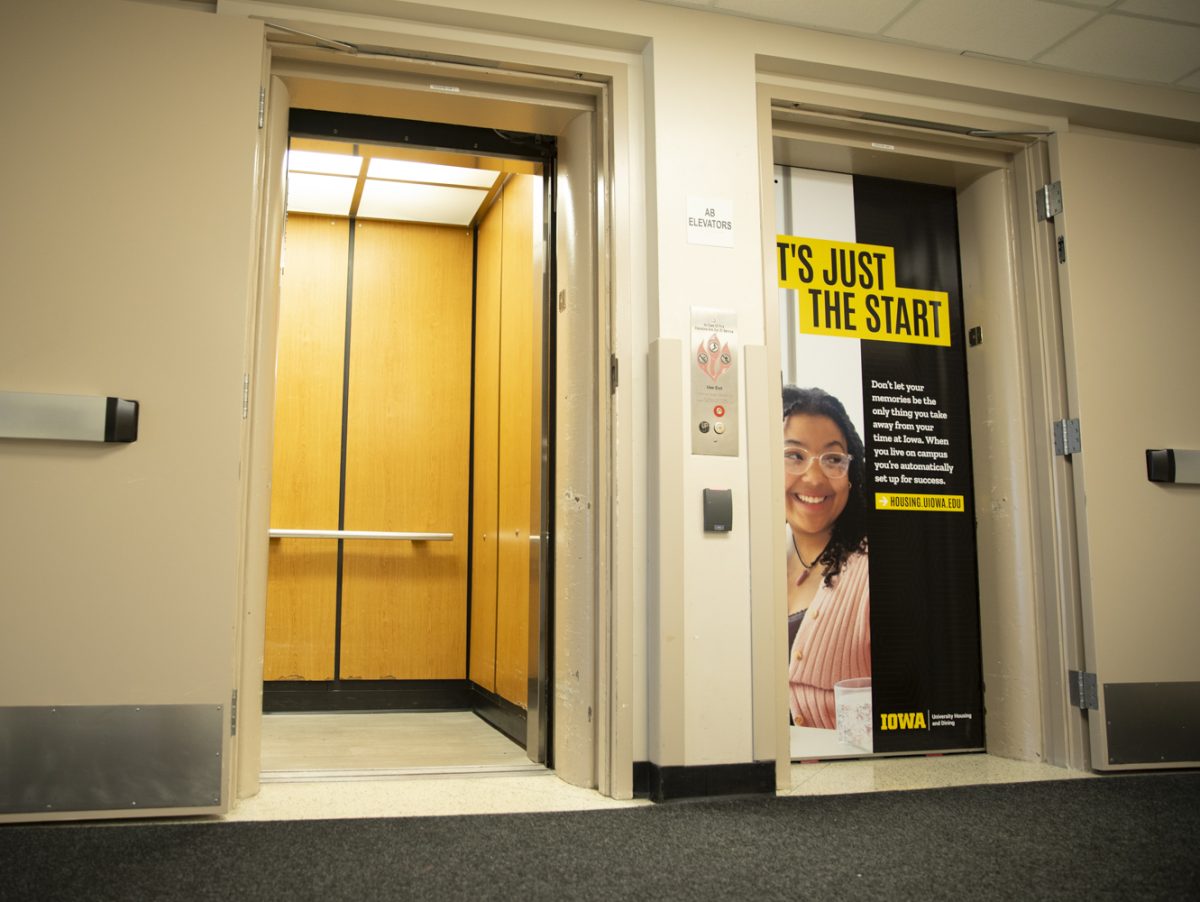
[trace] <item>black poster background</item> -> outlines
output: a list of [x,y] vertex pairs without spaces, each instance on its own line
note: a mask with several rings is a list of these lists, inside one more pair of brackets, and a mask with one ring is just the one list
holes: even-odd
[[[857,242],[894,247],[896,285],[912,289],[945,291],[949,297],[951,346],[943,347],[880,341],[861,341],[864,416],[866,421],[868,525],[870,566],[874,733],[874,752],[888,752],[983,747],[983,723],[976,548],[965,347],[957,232],[956,194],[952,188],[856,176],[853,180]],[[955,466],[945,486],[876,484],[872,435],[880,418],[871,412],[882,405],[872,402],[872,381],[921,385],[947,418],[939,421],[934,434],[949,440],[949,462]],[[875,510],[875,491],[963,495],[966,509],[960,512]],[[919,713],[924,717],[926,729],[883,730],[886,715]]]

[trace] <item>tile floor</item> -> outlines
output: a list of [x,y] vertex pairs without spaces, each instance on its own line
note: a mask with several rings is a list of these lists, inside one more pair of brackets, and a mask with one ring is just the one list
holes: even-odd
[[[457,757],[456,772],[446,773],[447,767],[414,764],[414,759],[394,758],[381,763],[362,750],[363,735],[352,720],[340,721],[339,730],[332,732],[319,725],[311,733],[325,758],[316,768],[282,737],[288,729],[297,734],[308,728],[299,721],[283,721],[274,716],[264,719],[264,777],[259,795],[242,801],[225,819],[232,821],[536,812],[626,807],[650,804],[646,799],[612,800],[592,790],[571,786],[549,771],[517,758],[515,765],[513,753],[490,727],[460,723],[474,752]],[[881,758],[793,764],[791,788],[780,795],[804,796],[1092,777],[1041,763],[1012,761],[983,753],[926,757]],[[340,732],[351,757],[336,760],[328,746]],[[376,722],[384,730],[392,727]]]
[[431,773],[540,771],[544,769],[530,762],[523,748],[468,710],[440,712],[405,712],[314,714],[270,714],[263,718],[261,753],[262,779],[267,782],[296,782],[424,775]]

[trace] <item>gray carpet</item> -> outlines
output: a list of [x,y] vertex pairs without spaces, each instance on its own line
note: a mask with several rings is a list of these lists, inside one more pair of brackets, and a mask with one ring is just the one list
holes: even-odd
[[243,823],[14,825],[0,827],[0,900],[185,900],[578,899],[1200,899],[1200,773],[1188,772],[827,797],[734,799],[573,813]]

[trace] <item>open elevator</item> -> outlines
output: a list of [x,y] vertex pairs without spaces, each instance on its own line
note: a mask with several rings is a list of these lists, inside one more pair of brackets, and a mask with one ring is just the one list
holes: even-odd
[[[554,139],[490,130],[293,109],[290,127],[286,224],[280,292],[264,673],[264,713],[337,715],[313,721],[317,735],[353,730],[355,746],[392,746],[391,762],[403,762],[405,742],[478,746],[481,719],[525,749],[521,760],[546,762],[549,510],[551,378],[546,366],[553,343],[544,306],[553,263],[546,239],[553,216]],[[459,739],[428,728],[415,712],[440,715],[447,730],[468,729]],[[470,761],[450,750],[448,763]]]

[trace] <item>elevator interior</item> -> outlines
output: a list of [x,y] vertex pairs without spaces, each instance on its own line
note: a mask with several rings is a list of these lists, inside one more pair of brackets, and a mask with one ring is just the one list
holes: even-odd
[[[513,155],[460,151],[466,130],[446,129],[436,149],[299,134],[293,129],[288,156],[288,209],[281,276],[264,674],[265,712],[357,712],[354,729],[370,744],[360,712],[417,712],[474,711],[523,746],[527,744],[532,693],[544,693],[542,638],[548,525],[541,496],[547,484],[544,285],[548,270],[544,238],[552,204],[546,193],[545,162],[522,152],[532,137],[495,133],[513,148]],[[394,716],[376,735],[379,743],[404,742]]]

